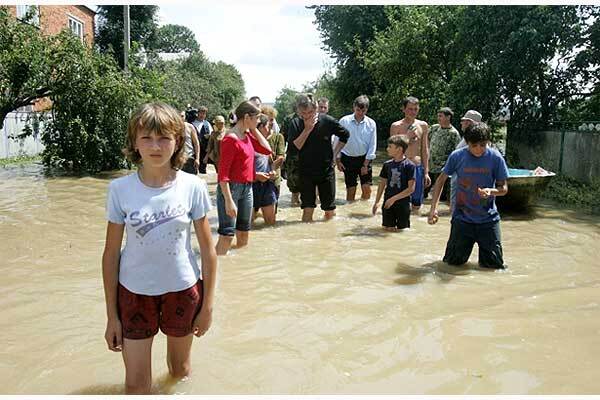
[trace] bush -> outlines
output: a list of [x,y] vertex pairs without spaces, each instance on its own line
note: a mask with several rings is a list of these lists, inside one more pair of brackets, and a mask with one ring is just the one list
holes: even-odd
[[600,214],[600,178],[595,178],[591,184],[585,184],[567,176],[561,175],[556,175],[552,180],[542,195],[544,198],[553,200],[568,207],[580,209],[586,212],[596,214]]
[[48,166],[57,166],[77,172],[95,172],[125,167],[125,161],[120,149],[124,146],[124,140],[129,114],[144,98],[144,92],[139,79],[134,76],[127,76],[123,74],[112,57],[96,53],[82,44],[77,38],[66,31],[53,38],[58,43],[50,61],[54,68],[51,82],[53,107],[51,121],[47,126],[42,137],[45,148],[42,156],[44,164]]

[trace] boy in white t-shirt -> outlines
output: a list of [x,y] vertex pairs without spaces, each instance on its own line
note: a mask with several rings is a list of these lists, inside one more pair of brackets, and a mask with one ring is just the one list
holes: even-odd
[[[163,103],[149,103],[141,106],[130,119],[128,127],[126,153],[128,159],[139,166],[138,172],[113,180],[109,185],[107,207],[108,228],[102,263],[107,312],[107,326],[105,336],[109,349],[113,351],[122,351],[126,372],[126,394],[149,394],[151,387],[151,351],[153,339],[159,328],[167,335],[167,361],[170,374],[176,378],[190,375],[191,361],[190,353],[193,335],[202,336],[211,325],[215,286],[217,261],[206,214],[211,207],[206,184],[196,176],[180,171],[185,159],[183,122],[175,109]],[[192,249],[190,230],[192,221],[200,247],[202,263],[201,270]],[[127,231],[125,247],[121,250],[123,235]]]

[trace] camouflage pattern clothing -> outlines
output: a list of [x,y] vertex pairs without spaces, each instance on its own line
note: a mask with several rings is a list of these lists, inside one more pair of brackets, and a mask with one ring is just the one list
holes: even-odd
[[[279,156],[285,156],[285,141],[284,136],[280,133],[276,133],[272,131],[267,139],[272,150],[271,162],[275,161]],[[276,179],[274,181],[275,186],[279,187],[281,182],[281,168],[276,168],[278,169],[274,169]]]
[[455,149],[461,138],[457,129],[451,125],[450,128],[443,128],[438,124],[433,125],[429,134],[430,142],[430,156],[429,161],[430,167],[430,171],[434,173],[439,173],[445,164],[449,156]]
[[287,177],[287,185],[291,193],[300,193],[300,182],[299,159],[299,155],[297,152],[293,154],[288,154],[285,161],[285,166]]

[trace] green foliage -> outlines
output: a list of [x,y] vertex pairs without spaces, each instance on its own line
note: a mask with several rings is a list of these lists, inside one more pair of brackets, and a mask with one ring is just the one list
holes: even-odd
[[297,95],[301,93],[297,91],[288,87],[284,87],[276,98],[275,100],[274,107],[277,111],[278,115],[278,119],[282,119],[294,113],[295,102]]
[[41,157],[39,156],[20,155],[20,156],[13,157],[7,158],[0,158],[0,166],[3,167],[18,165],[28,164],[37,161],[41,160]]
[[[110,53],[123,69],[123,50],[124,32],[123,5],[100,5],[97,10],[98,24],[95,39],[95,43],[100,51],[104,53]],[[157,14],[159,7],[154,5],[129,5],[130,15],[130,37],[132,44],[135,42],[147,49],[153,48],[155,39],[158,27],[157,18]]]
[[164,74],[163,85],[164,96],[169,99],[168,102],[183,111],[189,103],[194,107],[205,106],[209,109],[208,116],[209,120],[219,114],[225,116],[244,99],[245,89],[243,80],[238,70],[232,65],[221,62],[210,62],[202,52],[195,52],[187,57],[177,60],[157,63],[154,68]]
[[562,205],[584,211],[596,214],[600,214],[600,179],[596,178],[591,184],[584,184],[572,178],[562,175],[557,175],[552,180],[542,195],[544,198],[552,200]]
[[596,110],[600,77],[596,70],[600,63],[599,6],[429,6],[320,6],[315,8],[317,23],[325,46],[337,59],[338,74],[328,82],[337,98],[347,103],[362,92],[370,96],[372,104],[370,114],[382,125],[387,126],[400,116],[400,101],[409,94],[421,98],[421,118],[433,122],[438,107],[449,106],[459,115],[470,109],[478,109],[483,115],[484,119],[497,127],[496,118],[506,111],[512,120],[537,120],[546,121],[557,118],[560,109],[579,97],[580,105],[571,110]]
[[68,170],[94,172],[124,167],[124,160],[120,150],[124,147],[124,140],[129,112],[143,100],[143,92],[139,77],[123,75],[112,57],[94,52],[69,33],[64,32],[51,38],[56,42],[56,49],[51,55],[49,62],[53,67],[51,78],[53,108],[52,117],[42,136],[42,140],[46,147],[43,153],[43,163],[48,166],[59,166]]
[[156,34],[156,38],[152,45],[152,50],[169,53],[190,52],[200,51],[200,48],[193,32],[188,28],[181,25],[168,24],[158,28]]
[[9,15],[6,7],[0,7],[0,128],[1,130],[6,115],[17,108],[31,104],[32,101],[49,94],[48,80],[49,72],[49,66],[46,60],[52,48],[48,40],[39,35],[37,28],[32,25],[17,21]]

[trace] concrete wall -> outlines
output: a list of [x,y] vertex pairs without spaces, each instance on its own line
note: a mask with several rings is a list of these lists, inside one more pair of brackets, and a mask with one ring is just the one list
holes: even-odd
[[580,181],[590,183],[593,177],[600,178],[600,132],[588,131],[565,131],[563,147],[562,164],[561,169],[561,131],[544,131],[536,132],[533,140],[529,138],[520,139],[518,132],[509,132],[507,142],[507,153],[509,161],[509,167],[533,169],[538,166],[550,171],[563,174],[574,178]]

